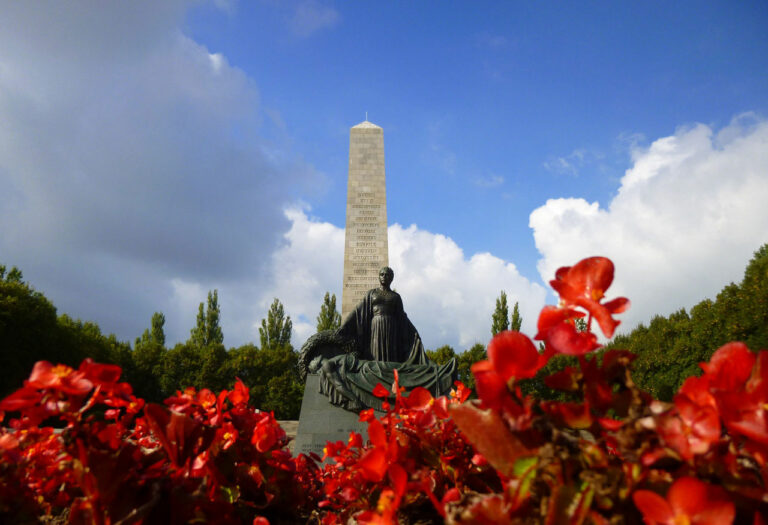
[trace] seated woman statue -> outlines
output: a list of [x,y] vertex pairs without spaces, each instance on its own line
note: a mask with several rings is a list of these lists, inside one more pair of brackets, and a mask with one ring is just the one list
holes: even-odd
[[375,397],[372,392],[379,382],[388,389],[394,382],[394,370],[398,370],[399,384],[409,390],[419,386],[426,388],[435,396],[445,395],[451,390],[456,374],[455,358],[445,365],[438,365],[428,360],[418,332],[405,314],[401,297],[390,288],[394,275],[392,268],[384,267],[379,272],[380,287],[370,290],[352,312],[346,317],[338,330],[321,332],[310,337],[301,349],[300,368],[303,376],[308,372],[320,374],[320,390],[333,404],[352,411],[358,411],[370,407],[380,410],[383,399]]

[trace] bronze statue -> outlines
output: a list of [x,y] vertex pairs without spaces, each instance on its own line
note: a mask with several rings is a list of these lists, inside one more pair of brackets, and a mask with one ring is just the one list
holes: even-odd
[[379,383],[388,388],[394,383],[394,370],[398,370],[400,385],[408,390],[420,386],[427,388],[434,395],[445,395],[451,390],[456,373],[455,359],[444,365],[438,365],[428,360],[419,335],[405,313],[400,295],[390,289],[394,274],[391,268],[385,267],[379,271],[379,288],[371,289],[351,313],[344,320],[339,330],[321,332],[309,338],[302,348],[300,362],[302,375],[311,372],[320,374],[320,390],[334,404],[355,412],[370,407],[380,409],[382,400],[372,395],[374,387]]

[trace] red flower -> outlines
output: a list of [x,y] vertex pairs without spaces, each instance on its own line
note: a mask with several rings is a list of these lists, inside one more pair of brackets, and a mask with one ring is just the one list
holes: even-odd
[[211,427],[206,428],[200,423],[185,415],[169,411],[165,407],[155,404],[150,404],[145,407],[145,417],[153,433],[163,447],[172,463],[178,467],[182,466],[191,458],[208,448],[215,435],[215,431]]
[[86,376],[85,372],[81,371],[74,371],[71,367],[59,364],[55,366],[47,361],[38,361],[35,365],[28,381],[27,385],[34,388],[56,390],[65,393],[80,396],[87,394],[93,388],[93,384]]
[[540,313],[537,325],[538,332],[535,337],[536,340],[546,341],[547,349],[553,352],[569,355],[583,355],[600,347],[594,334],[588,331],[578,331],[575,326],[575,319],[584,317],[584,313],[568,308],[562,308],[554,306],[545,306]]
[[119,380],[122,370],[118,365],[104,364],[94,362],[91,358],[87,358],[80,364],[79,371],[84,373],[85,377],[96,385],[112,385]]
[[247,386],[238,378],[236,378],[234,389],[229,393],[228,398],[233,405],[247,404],[249,399],[249,390]]
[[460,403],[464,402],[468,399],[471,394],[471,389],[467,388],[462,382],[457,380],[453,383],[456,389],[451,391],[450,395]]
[[508,330],[499,333],[492,339],[488,346],[488,356],[496,373],[506,382],[513,378],[520,379],[533,377],[547,362],[549,356],[539,353],[531,340],[520,332]]
[[406,407],[412,410],[416,410],[421,411],[429,409],[434,403],[434,398],[428,390],[422,387],[416,387],[411,392],[408,397],[403,400]]
[[720,347],[711,357],[709,363],[703,363],[699,365],[704,371],[712,388],[719,390],[734,391],[743,389],[745,383],[750,376],[757,356],[742,342],[731,342]]
[[563,267],[557,270],[555,279],[549,282],[560,296],[561,300],[565,306],[578,306],[587,310],[597,321],[604,335],[609,338],[613,335],[615,328],[621,323],[612,318],[612,314],[621,313],[629,307],[629,300],[623,297],[617,298],[604,304],[600,304],[605,292],[612,283],[614,274],[614,265],[610,259],[603,257],[589,257],[570,267]]
[[705,483],[691,477],[682,477],[676,481],[669,490],[666,499],[649,490],[638,490],[634,492],[633,499],[638,509],[642,512],[645,523],[649,525],[660,524],[676,525],[685,524],[695,525],[700,524],[731,524],[735,516],[734,504],[726,499],[724,492],[719,488]]
[[362,410],[359,415],[359,421],[362,422],[369,422],[375,419],[375,412],[373,408],[369,408],[369,409]]
[[509,392],[506,384],[502,377],[496,372],[491,362],[486,360],[475,362],[471,367],[471,371],[475,377],[477,394],[485,406],[492,409],[497,410],[504,404],[509,397]]
[[44,396],[37,389],[26,387],[14,392],[5,398],[0,403],[0,410],[5,411],[20,411],[37,405]]
[[744,388],[737,391],[725,391],[715,392],[723,420],[729,431],[740,434],[763,445],[768,445],[768,383],[768,352],[762,351],[759,355]]
[[384,398],[385,398],[389,397],[390,393],[390,391],[385,388],[381,383],[378,383],[374,389],[373,391],[373,395],[377,397]]

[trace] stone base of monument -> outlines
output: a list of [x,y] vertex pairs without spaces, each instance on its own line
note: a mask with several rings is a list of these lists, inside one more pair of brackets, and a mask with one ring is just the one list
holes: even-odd
[[322,457],[323,449],[328,441],[338,441],[347,442],[352,431],[362,434],[364,443],[367,439],[367,423],[358,421],[358,414],[345,410],[330,403],[327,397],[319,392],[319,374],[307,374],[305,390],[300,413],[299,423],[293,450],[294,455],[301,453],[307,454],[314,452]]

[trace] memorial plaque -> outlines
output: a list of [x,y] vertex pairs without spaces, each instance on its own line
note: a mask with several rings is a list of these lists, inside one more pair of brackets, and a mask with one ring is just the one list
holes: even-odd
[[301,453],[307,454],[314,452],[322,457],[323,449],[328,441],[334,442],[339,441],[346,443],[352,431],[362,434],[364,443],[367,439],[367,423],[360,422],[357,414],[331,404],[325,395],[321,394],[319,390],[319,374],[308,374],[306,378],[305,392],[302,403],[298,428],[292,454],[297,455]]
[[388,265],[388,247],[383,135],[383,129],[367,121],[351,127],[349,161],[342,299],[342,319],[350,313],[364,296],[367,291],[378,286],[378,272],[381,267]]

